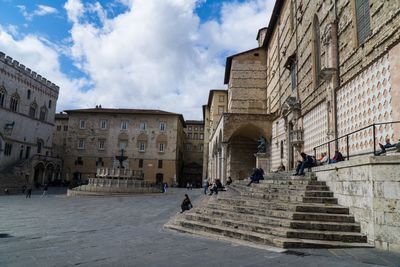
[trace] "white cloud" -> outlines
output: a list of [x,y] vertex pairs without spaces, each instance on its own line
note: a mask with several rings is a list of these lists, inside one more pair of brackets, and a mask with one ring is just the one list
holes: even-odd
[[67,107],[77,107],[81,106],[73,103],[81,103],[81,101],[85,96],[79,89],[88,84],[89,81],[82,79],[70,79],[60,71],[59,56],[59,52],[55,49],[45,44],[45,41],[34,35],[28,35],[21,39],[15,40],[11,34],[4,28],[0,24],[0,43],[1,51],[5,53],[52,82],[62,87],[60,90],[61,106],[61,108],[58,102],[58,110],[61,110]]
[[[103,107],[148,108],[156,108],[181,113],[188,119],[200,119],[202,115],[201,105],[206,104],[209,89],[226,88],[223,84],[225,59],[221,55],[234,53],[253,48],[257,46],[255,38],[259,28],[266,26],[269,16],[268,10],[272,10],[272,4],[264,0],[252,0],[242,3],[235,1],[222,4],[221,18],[202,23],[193,10],[205,0],[116,0],[127,7],[127,11],[111,18],[107,16],[109,10],[98,3],[87,4],[79,0],[68,0],[64,6],[72,26],[68,40],[69,46],[60,48],[37,36],[29,35],[20,40],[14,40],[11,35],[4,30],[0,32],[0,47],[8,47],[8,53],[24,64],[41,73],[61,87],[58,110],[72,108],[93,106],[100,103]],[[90,77],[89,81],[83,79],[77,80],[68,77],[60,71],[58,52],[71,56],[76,66]],[[79,88],[87,88],[89,84],[93,85],[91,89],[83,92]]]
[[23,16],[24,16],[26,20],[30,21],[35,17],[40,16],[44,16],[52,14],[57,14],[58,12],[59,11],[55,8],[50,6],[42,5],[36,5],[36,9],[34,11],[30,12],[29,13],[25,5],[17,5],[17,7],[20,11]]
[[[240,3],[236,2],[223,4],[220,19],[202,24],[194,11],[199,2],[194,0],[145,0],[120,1],[129,6],[128,11],[113,18],[107,18],[104,10],[98,2],[94,5],[84,5],[78,0],[69,0],[65,6],[69,18],[73,24],[71,31],[72,43],[71,54],[81,67],[91,78],[96,87],[86,94],[103,106],[113,106],[143,108],[159,108],[184,114],[186,118],[201,118],[201,105],[205,104],[209,90],[215,88],[223,88],[224,62],[219,56],[227,51],[236,52],[253,48],[257,45],[255,39],[258,28],[266,26],[268,17],[266,1],[256,0]],[[90,11],[98,13],[102,26],[96,25],[84,19]]]

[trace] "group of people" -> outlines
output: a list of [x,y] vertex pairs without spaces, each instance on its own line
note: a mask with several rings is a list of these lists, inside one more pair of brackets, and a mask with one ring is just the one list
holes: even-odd
[[[207,181],[209,180],[205,180],[203,183],[204,194],[206,195],[209,189],[210,192],[209,195],[218,194],[219,191],[224,191],[225,189],[225,187],[219,179],[217,179],[211,184]],[[227,178],[226,185],[230,185],[232,182],[232,180],[230,176]]]
[[300,154],[302,158],[302,161],[299,161],[296,170],[295,176],[300,175],[305,175],[305,171],[304,173],[305,168],[310,168],[326,164],[335,163],[342,161],[344,161],[344,157],[343,157],[342,153],[337,150],[335,150],[335,154],[333,158],[331,159],[330,159],[328,154],[326,153],[322,153],[320,158],[318,159],[317,159],[313,156],[305,154],[307,153],[301,152]]

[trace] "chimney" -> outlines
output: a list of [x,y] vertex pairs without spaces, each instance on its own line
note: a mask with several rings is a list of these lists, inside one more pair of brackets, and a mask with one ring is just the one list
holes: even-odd
[[258,31],[256,40],[258,41],[259,47],[262,47],[264,42],[265,37],[268,29],[267,27],[262,27],[264,28],[259,29],[259,31]]

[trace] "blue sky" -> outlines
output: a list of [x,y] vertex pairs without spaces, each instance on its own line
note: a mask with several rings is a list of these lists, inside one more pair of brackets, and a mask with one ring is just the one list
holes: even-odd
[[0,0],[0,50],[36,71],[61,87],[57,107],[58,111],[73,108],[85,108],[100,104],[105,107],[144,108],[156,108],[181,113],[188,119],[201,119],[201,105],[205,103],[210,89],[227,88],[223,84],[223,78],[225,59],[228,55],[256,47],[256,31],[267,24],[274,1],[270,0],[147,0],[92,0],[88,1],[74,0],[46,0],[40,1]]

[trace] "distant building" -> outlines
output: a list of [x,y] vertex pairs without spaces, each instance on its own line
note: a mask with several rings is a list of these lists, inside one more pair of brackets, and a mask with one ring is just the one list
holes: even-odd
[[184,145],[184,151],[183,164],[184,168],[183,171],[183,176],[184,184],[189,182],[197,186],[202,184],[203,159],[204,143],[204,121],[188,120],[186,122],[186,130],[185,128],[186,137]]
[[181,114],[174,113],[158,110],[128,109],[115,109],[96,107],[97,108],[69,110],[65,111],[67,115],[57,115],[56,119],[55,146],[63,159],[65,180],[73,181],[86,180],[89,176],[94,176],[98,167],[117,168],[121,164],[116,157],[122,155],[127,158],[123,161],[123,168],[142,171],[145,180],[156,183],[167,182],[171,185],[179,183],[182,176],[183,141],[185,137],[184,131],[185,123]]
[[53,158],[52,149],[54,122],[54,117],[59,91],[59,87],[47,80],[43,77],[5,54],[0,52],[0,187],[7,187],[13,188],[28,183],[41,183],[53,181],[60,177],[60,160]]

